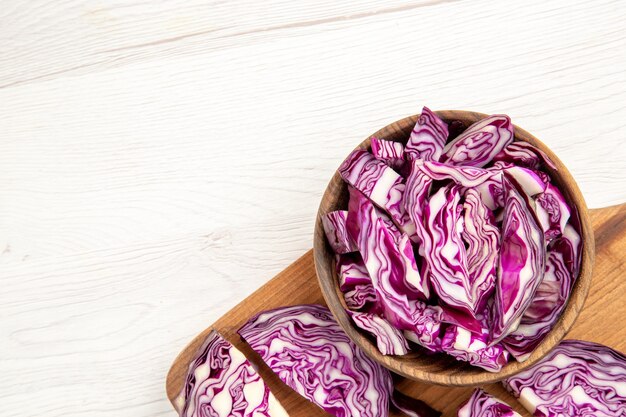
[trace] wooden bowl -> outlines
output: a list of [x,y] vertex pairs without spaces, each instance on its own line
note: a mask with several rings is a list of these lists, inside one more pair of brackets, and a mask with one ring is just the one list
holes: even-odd
[[[404,356],[386,356],[381,354],[372,340],[354,326],[345,309],[345,303],[339,289],[334,257],[334,253],[326,241],[321,220],[322,216],[331,211],[341,209],[347,209],[348,195],[347,186],[337,171],[329,183],[321,200],[314,231],[314,254],[315,266],[322,293],[330,310],[350,338],[372,358],[390,370],[413,380],[451,386],[472,386],[496,382],[513,375],[534,364],[542,358],[561,341],[573,324],[582,308],[590,287],[595,250],[593,233],[587,208],[583,196],[568,170],[552,151],[527,131],[515,126],[515,139],[528,142],[546,153],[555,163],[557,170],[546,169],[571,206],[575,206],[578,213],[582,243],[582,262],[579,275],[575,282],[568,304],[556,325],[526,361],[519,363],[513,360],[503,367],[500,372],[492,373],[456,360],[452,357],[443,353],[427,355],[419,352],[412,352]],[[415,115],[395,122],[377,131],[359,145],[356,149],[368,149],[370,145],[370,137],[376,137],[406,143],[419,115]],[[459,120],[467,126],[485,117],[485,114],[466,111],[448,110],[435,112],[445,121]]]

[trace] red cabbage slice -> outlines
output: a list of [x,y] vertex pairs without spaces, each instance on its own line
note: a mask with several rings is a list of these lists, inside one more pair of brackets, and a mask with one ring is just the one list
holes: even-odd
[[357,251],[356,244],[348,235],[346,228],[346,221],[348,212],[344,210],[338,210],[336,211],[330,212],[322,217],[322,222],[327,239],[334,252],[338,254],[343,254]]
[[390,372],[371,359],[354,344],[336,322],[328,309],[319,305],[295,305],[263,312],[254,317],[238,331],[241,336],[285,384],[330,414],[339,417],[359,416],[364,417],[387,417],[393,385]]
[[492,330],[493,343],[497,342],[516,329],[526,309],[530,304],[537,288],[542,281],[545,268],[545,246],[543,232],[539,226],[529,199],[520,189],[514,178],[505,173],[503,179],[503,183],[506,193],[506,197],[501,235],[501,246],[497,272],[495,305],[496,317]]
[[409,138],[405,149],[408,159],[439,160],[448,136],[448,125],[427,107],[424,107]]
[[429,272],[429,281],[435,291],[442,301],[449,306],[466,310],[473,315],[477,312],[478,300],[472,297],[471,285],[466,264],[467,258],[465,247],[461,238],[462,223],[459,188],[446,186],[441,188],[429,198],[424,214],[425,238],[422,243],[422,247]]
[[[406,187],[403,196],[403,205],[413,227],[414,233],[409,235],[412,241],[418,243],[423,241],[425,232],[423,221],[423,210],[427,203],[433,181],[420,169],[421,163],[419,159],[411,162],[411,168],[406,183]],[[420,253],[423,257],[423,249],[420,247]]]
[[[481,177],[474,184],[467,182],[456,182],[466,187],[473,187],[479,194],[484,204],[491,210],[495,210],[504,206],[504,194],[502,184],[502,172],[505,171],[511,176],[516,179],[525,193],[530,196],[534,196],[544,192],[547,187],[548,181],[536,172],[522,167],[513,166],[509,164],[497,162],[495,165],[485,170],[476,171],[482,173]],[[459,167],[463,169],[468,169],[468,167]],[[479,170],[477,167],[473,169]]]
[[352,289],[344,293],[344,299],[348,308],[356,311],[364,309],[375,311],[378,311],[376,293],[374,287],[370,284],[365,284],[363,285],[357,285]]
[[484,205],[477,191],[473,189],[468,189],[465,194],[464,211],[464,228],[461,234],[463,239],[467,244],[466,255],[468,272],[471,285],[471,298],[476,301],[476,311],[482,310],[495,289],[495,277],[499,248],[500,232],[495,223],[492,212]]
[[[427,298],[428,288],[424,283],[416,287],[414,278],[417,273],[415,260],[408,258],[414,255],[412,251],[402,250],[394,238],[394,234],[390,232],[389,227],[384,221],[384,215],[361,193],[351,187],[350,192],[348,223],[348,232],[356,242],[377,294],[377,298],[383,307],[385,318],[400,329],[412,329],[411,309],[407,295]],[[406,277],[413,277],[410,284]],[[405,245],[409,240],[404,238]]]
[[459,409],[457,415],[459,417],[521,417],[519,413],[515,412],[509,405],[491,395],[480,388],[474,391],[472,395]]
[[473,124],[457,137],[446,145],[443,150],[443,154],[440,161],[448,164],[481,167],[486,165],[500,152],[508,145],[512,142],[514,137],[513,126],[509,117],[505,115],[492,115]]
[[371,148],[373,156],[379,160],[383,161],[387,165],[396,170],[401,170],[405,162],[404,157],[405,151],[403,143],[388,140],[380,139],[373,137],[371,139]]
[[450,165],[434,161],[423,161],[419,160],[415,162],[425,174],[432,179],[438,181],[451,180],[464,187],[475,187],[483,183],[494,176],[500,178],[499,172],[470,166],[458,166]]
[[370,199],[379,207],[388,211],[390,207],[396,206],[401,199],[404,188],[401,176],[383,162],[378,160],[372,155],[366,151],[362,150],[354,150],[346,159],[339,168],[339,172],[343,179]]
[[[411,288],[414,288],[418,290],[417,296],[421,298],[429,298],[429,288],[426,281],[426,277],[421,275],[418,268],[412,243],[407,235],[403,234],[398,242],[398,247],[403,255],[402,257],[405,263],[405,280],[410,284]],[[414,291],[410,291],[411,295]]]
[[496,161],[492,163],[491,167],[490,167],[486,169],[493,170],[504,170],[510,168],[516,167],[517,166],[513,164],[508,162],[500,161]]
[[532,170],[516,166],[505,168],[505,170],[510,176],[514,178],[521,187],[522,191],[531,197],[540,194],[544,193],[549,185],[539,176]]
[[527,360],[530,355],[556,323],[566,305],[572,285],[573,278],[564,263],[563,254],[556,252],[548,252],[544,277],[536,292],[530,305],[522,317],[519,327],[513,332],[503,339],[502,343],[509,352],[520,362]]
[[534,416],[545,417],[609,417],[626,416],[626,356],[608,347],[592,342],[573,340],[564,340],[538,363],[503,382],[504,386],[514,395],[519,398],[520,403]]
[[369,274],[360,256],[356,254],[337,256],[337,268],[339,279],[339,287],[343,294],[347,307],[352,310],[360,310],[364,309],[371,310],[376,310],[377,303],[376,294]]
[[420,160],[412,161],[411,170],[406,182],[406,187],[403,198],[406,211],[411,216],[413,221],[417,223],[421,223],[423,210],[427,202],[431,190],[432,178],[425,174],[421,167],[423,165]]
[[548,184],[552,181],[551,180],[550,176],[546,173],[542,171],[537,170],[533,170],[534,173],[541,178],[541,180],[545,183],[543,184]]
[[504,207],[504,193],[502,183],[502,176],[500,172],[488,178],[483,182],[474,187],[474,188],[479,194],[483,203],[491,210],[494,211],[500,208]]
[[443,319],[443,310],[438,306],[431,306],[419,301],[413,303],[413,317],[415,325],[415,330],[406,330],[403,332],[406,339],[423,347],[431,351],[436,352],[441,351],[441,326]]
[[405,190],[405,185],[403,178],[391,168],[366,151],[360,150],[354,150],[346,159],[339,168],[339,172],[343,179],[366,196],[375,204],[389,214],[396,225],[405,233],[411,236],[415,233],[414,228],[403,203],[403,197]]
[[486,333],[480,334],[473,333],[463,328],[454,325],[447,327],[442,340],[442,350],[456,358],[458,360],[467,362],[474,366],[482,368],[490,372],[499,372],[508,360],[509,354],[499,343],[492,346],[488,346],[488,337]]
[[363,261],[360,256],[349,255],[349,256],[344,255],[342,256],[337,256],[337,262],[336,269],[338,273],[340,290],[343,292],[348,291],[359,285],[371,284],[371,279]]
[[576,230],[572,225],[567,224],[564,229],[562,236],[559,237],[551,242],[549,249],[553,251],[557,251],[563,254],[564,263],[570,272],[573,278],[577,278],[580,267],[581,258],[580,253],[581,245],[582,241],[580,236]]
[[441,413],[433,409],[424,402],[405,395],[398,390],[394,390],[391,399],[393,406],[404,414],[409,417],[440,417]]
[[515,141],[503,148],[493,159],[495,161],[502,161],[511,163],[520,166],[535,170],[539,169],[542,164],[555,170],[557,169],[553,161],[543,152],[529,143],[521,141]]
[[381,317],[374,314],[349,311],[348,312],[356,326],[371,334],[376,338],[377,348],[384,355],[406,355],[409,351],[407,340],[400,331],[391,325],[388,321]]
[[548,184],[544,192],[538,195],[535,199],[537,203],[537,213],[543,226],[547,238],[550,239],[557,237],[563,233],[571,214],[570,209],[565,199],[556,186]]
[[442,314],[441,321],[445,323],[452,324],[463,328],[473,333],[482,333],[485,327],[481,318],[482,315],[473,316],[466,312],[465,312],[450,308],[442,309]]
[[222,337],[215,331],[211,331],[191,362],[183,389],[175,401],[175,405],[181,417],[288,417],[287,413],[273,395],[253,366],[240,351]]

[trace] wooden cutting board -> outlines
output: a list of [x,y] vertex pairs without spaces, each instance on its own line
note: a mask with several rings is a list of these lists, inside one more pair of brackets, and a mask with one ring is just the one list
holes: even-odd
[[[197,336],[176,358],[167,376],[166,387],[168,398],[172,401],[179,393],[190,361],[196,350],[211,329],[217,330],[258,366],[264,379],[292,417],[329,416],[301,397],[284,384],[265,366],[260,358],[240,338],[236,332],[249,318],[259,311],[286,305],[313,303],[325,304],[318,286],[311,249],[295,262]],[[622,352],[626,351],[626,327],[623,323],[626,311],[626,204],[602,209],[590,210],[596,241],[596,256],[593,281],[585,306],[576,323],[566,338],[575,338],[602,343]],[[454,417],[460,404],[469,397],[473,388],[452,388],[421,384],[398,377],[397,388],[406,394],[422,400],[443,413],[443,417]],[[492,384],[483,388],[512,405],[523,416],[530,416],[500,384]]]

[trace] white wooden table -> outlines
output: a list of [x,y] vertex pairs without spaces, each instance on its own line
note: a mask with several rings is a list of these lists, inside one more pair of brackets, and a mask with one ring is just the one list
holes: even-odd
[[310,0],[304,1],[83,1],[77,0],[13,2],[4,0],[0,8],[0,378],[1,416],[141,416],[174,415],[164,393],[164,377],[173,358],[189,339],[311,247],[314,213],[327,180],[349,150],[378,127],[428,106],[506,113],[553,148],[571,170],[592,208],[626,202],[626,3],[619,1],[472,1],[420,0],[399,2]]

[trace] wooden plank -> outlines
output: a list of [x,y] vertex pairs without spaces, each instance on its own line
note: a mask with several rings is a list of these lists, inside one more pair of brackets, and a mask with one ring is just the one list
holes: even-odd
[[[327,415],[301,398],[278,380],[259,358],[239,337],[236,332],[253,314],[267,309],[285,305],[312,303],[324,303],[318,285],[313,265],[312,250],[307,253],[242,302],[194,339],[175,360],[168,374],[166,384],[168,398],[172,400],[179,392],[189,361],[207,333],[212,329],[216,329],[258,365],[262,374],[292,417],[319,416]],[[596,237],[596,259],[593,282],[585,308],[567,338],[579,338],[603,343],[620,351],[626,351],[626,327],[621,325],[621,319],[626,313],[626,305],[623,301],[623,296],[626,292],[626,280],[622,279],[626,271],[623,255],[626,251],[626,204],[603,209],[591,210],[591,218]],[[398,382],[397,387],[407,394],[425,401],[442,412],[444,417],[454,417],[459,405],[470,396],[472,388],[453,388],[421,384],[404,379]],[[490,392],[505,400],[524,416],[531,416],[498,383],[484,387]]]

